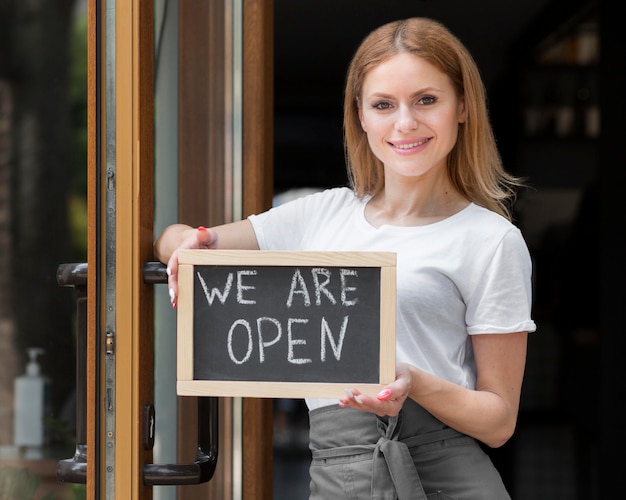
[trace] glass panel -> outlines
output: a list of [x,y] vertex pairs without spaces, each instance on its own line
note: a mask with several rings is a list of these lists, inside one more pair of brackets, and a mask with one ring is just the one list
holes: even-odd
[[[178,170],[178,135],[177,131],[178,95],[178,73],[175,69],[178,65],[178,1],[155,0],[155,195],[155,234],[159,234],[166,225],[176,222],[177,212]],[[156,416],[157,420],[154,453],[154,463],[177,463],[177,431],[176,368],[175,362],[176,342],[176,315],[169,303],[167,285],[156,285],[154,289],[155,295],[155,352],[154,385]],[[154,500],[174,500],[176,496],[176,486],[162,486],[153,489]]]
[[86,258],[86,232],[87,0],[65,0],[56,2],[0,1],[0,349],[2,360],[0,367],[0,498],[84,498],[84,486],[58,483],[56,477],[56,461],[73,456],[75,445],[75,380],[76,298],[71,288],[61,288],[56,281],[57,268],[61,263],[84,262]]

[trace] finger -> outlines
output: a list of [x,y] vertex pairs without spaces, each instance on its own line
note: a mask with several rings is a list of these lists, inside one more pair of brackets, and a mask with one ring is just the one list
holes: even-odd
[[356,402],[358,404],[363,406],[363,402],[359,393],[356,391],[349,389],[345,389],[346,397],[347,395],[348,400],[352,400]]
[[171,303],[173,307],[176,307],[177,302],[178,288],[177,277],[178,269],[178,265],[177,252],[175,251],[172,255],[168,262],[166,270],[168,277],[168,291]]
[[167,267],[166,271],[169,278],[171,278],[177,276],[178,270],[178,250],[175,250],[170,257],[169,261],[168,259]]
[[384,389],[378,393],[377,398],[380,401],[386,401],[390,400],[392,396],[392,392],[390,388],[386,388]]
[[216,232],[209,229],[203,226],[199,226],[197,229],[196,236],[199,246],[205,248],[212,249],[217,248],[218,240],[218,236]]
[[349,389],[344,389],[345,396],[340,399],[339,404],[340,407],[357,407],[363,404],[360,396],[353,393],[353,390]]
[[345,396],[340,399],[339,402],[339,406],[344,407],[348,407],[353,400],[353,396],[351,391],[349,389],[345,389],[344,392],[345,392]]
[[176,308],[177,302],[177,296],[175,291],[174,288],[170,287],[168,290],[169,294],[169,296],[172,307]]
[[176,280],[170,277],[169,279],[168,277],[168,292],[170,300],[172,307],[176,307],[177,303],[178,289]]

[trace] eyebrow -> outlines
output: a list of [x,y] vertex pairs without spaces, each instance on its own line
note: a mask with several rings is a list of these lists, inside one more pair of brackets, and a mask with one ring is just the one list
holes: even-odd
[[[413,98],[431,92],[446,93],[443,89],[436,87],[430,87],[424,88],[412,93],[410,97]],[[388,94],[384,92],[375,92],[365,97],[368,98],[391,98],[395,97],[391,94]]]

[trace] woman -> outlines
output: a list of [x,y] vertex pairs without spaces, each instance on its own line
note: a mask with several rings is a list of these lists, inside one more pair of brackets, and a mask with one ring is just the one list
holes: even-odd
[[508,207],[520,182],[503,170],[488,118],[484,88],[476,64],[461,42],[439,23],[421,17],[384,24],[364,39],[350,63],[345,92],[344,115],[346,154],[352,188],[337,188],[310,195],[241,221],[209,229],[175,225],[167,228],[155,244],[157,258],[168,263],[170,297],[176,305],[177,248],[217,248],[273,250],[390,251],[397,253],[397,379],[374,397],[349,388],[341,401],[307,399],[310,415],[311,499],[350,498],[392,499],[446,498],[486,500],[510,498],[499,475],[477,441],[498,448],[512,436],[516,425],[526,356],[527,334],[536,329],[531,317],[531,265],[528,250],[519,230],[511,223]]

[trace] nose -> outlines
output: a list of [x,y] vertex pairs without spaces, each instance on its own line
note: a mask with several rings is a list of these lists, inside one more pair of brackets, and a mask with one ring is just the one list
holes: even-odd
[[407,132],[416,129],[418,126],[418,120],[416,116],[416,111],[409,106],[401,105],[398,109],[396,124],[395,126],[397,131],[403,132]]

